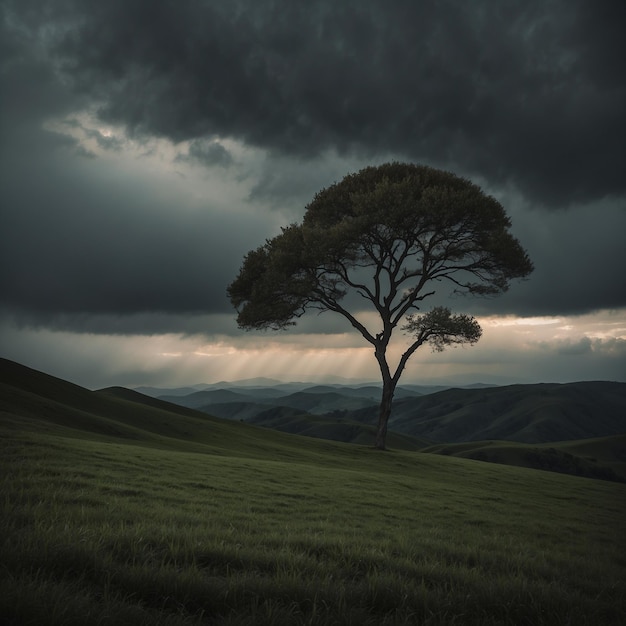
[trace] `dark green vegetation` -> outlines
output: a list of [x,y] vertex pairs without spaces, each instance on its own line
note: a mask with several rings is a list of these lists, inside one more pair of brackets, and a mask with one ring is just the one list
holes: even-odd
[[626,434],[587,440],[529,445],[502,441],[487,441],[453,444],[439,444],[424,448],[421,452],[455,456],[457,457],[545,470],[598,479],[626,482]]
[[[468,180],[449,172],[415,164],[396,162],[365,168],[318,192],[307,206],[302,222],[283,228],[281,233],[247,254],[237,277],[228,287],[228,295],[238,313],[237,322],[244,329],[286,329],[309,309],[341,315],[372,346],[381,373],[382,389],[374,446],[384,450],[394,393],[409,358],[425,343],[438,352],[450,345],[477,343],[483,331],[472,315],[454,314],[447,307],[436,306],[423,313],[423,302],[436,294],[498,295],[508,290],[511,280],[527,277],[533,270],[532,262],[510,230],[511,222],[501,204]],[[393,334],[398,326],[413,339],[396,362],[388,362],[388,349]],[[363,322],[362,311],[374,312],[376,321],[369,329]],[[359,304],[350,302],[349,293]]]
[[572,624],[620,624],[626,609],[626,485],[451,457],[402,451],[382,452],[365,447],[294,436],[215,418],[127,391],[91,392],[6,361],[0,361],[0,505],[0,617],[8,624],[276,624]]

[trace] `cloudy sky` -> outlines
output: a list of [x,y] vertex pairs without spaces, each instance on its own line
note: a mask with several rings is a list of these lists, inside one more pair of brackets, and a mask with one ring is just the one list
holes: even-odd
[[[0,0],[0,355],[92,388],[114,384],[163,386],[267,376],[285,380],[317,380],[329,375],[376,381],[378,374],[371,348],[338,317],[309,314],[287,333],[246,333],[239,331],[224,289],[235,277],[245,253],[300,218],[315,192],[368,165],[397,160],[438,166],[472,179],[502,202],[513,221],[513,230],[535,263],[535,273],[499,299],[456,301],[455,308],[478,316],[485,333],[476,347],[416,353],[405,372],[403,382],[527,382],[602,379],[626,381],[626,84],[626,4],[621,0],[325,0],[305,2],[290,0]],[[394,350],[401,351],[408,339],[399,334]]]

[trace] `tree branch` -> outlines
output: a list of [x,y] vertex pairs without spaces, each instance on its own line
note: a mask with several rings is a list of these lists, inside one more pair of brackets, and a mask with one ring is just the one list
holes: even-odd
[[373,345],[376,346],[377,340],[367,329],[362,323],[357,320],[355,316],[351,314],[348,310],[341,306],[338,302],[331,299],[326,299],[322,294],[319,299],[319,300],[326,309],[340,314],[347,319],[354,328],[359,331],[366,340]]

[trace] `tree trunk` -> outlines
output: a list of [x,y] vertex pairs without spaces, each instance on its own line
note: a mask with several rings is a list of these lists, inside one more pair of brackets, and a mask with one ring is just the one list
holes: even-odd
[[395,386],[394,381],[386,378],[383,382],[383,389],[379,412],[379,418],[375,444],[376,449],[386,450],[386,438],[388,421],[390,417]]

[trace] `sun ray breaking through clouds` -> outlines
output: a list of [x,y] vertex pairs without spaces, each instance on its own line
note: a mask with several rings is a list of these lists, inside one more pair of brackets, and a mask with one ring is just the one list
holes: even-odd
[[[124,336],[15,328],[10,333],[4,332],[2,340],[7,356],[42,369],[55,366],[61,376],[87,386],[105,386],[114,384],[171,386],[264,377],[280,380],[330,381],[344,379],[362,382],[377,382],[379,375],[372,349],[355,333],[324,334],[270,333],[255,337],[245,335],[216,337],[210,340],[204,335],[157,334]],[[521,382],[565,382],[588,379],[604,379],[625,380],[626,366],[626,319],[613,310],[584,316],[536,317],[490,317],[479,319],[485,331],[477,345],[434,354],[426,346],[415,354],[404,375],[403,382],[470,384],[478,382],[508,383]],[[392,358],[398,359],[406,344],[400,337],[392,346]],[[61,354],[64,365],[57,364]]]

